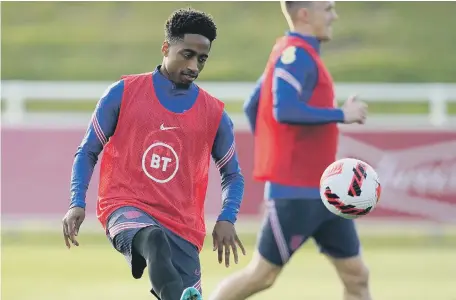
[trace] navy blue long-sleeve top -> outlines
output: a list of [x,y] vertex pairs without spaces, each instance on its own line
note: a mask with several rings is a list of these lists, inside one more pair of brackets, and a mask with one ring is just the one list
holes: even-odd
[[[311,107],[308,103],[312,95],[318,80],[318,71],[317,64],[308,52],[301,48],[297,48],[295,54],[295,59],[291,62],[285,60],[285,62],[280,59],[276,62],[273,78],[273,115],[278,122],[288,124],[319,125],[337,122],[343,122],[344,115],[342,110],[336,108],[332,109]],[[265,197],[268,199],[320,199],[319,189],[315,188],[288,186],[271,182],[267,182],[265,188]],[[263,82],[263,77],[260,77],[254,90],[250,97],[246,101],[244,105],[244,109],[253,133],[255,129],[258,107],[260,90]],[[287,35],[294,36],[302,39],[309,43],[319,54],[320,50],[320,43],[315,37],[305,36],[292,32],[288,32]],[[318,149],[307,149],[307,151],[318,151]]]
[[[119,115],[124,88],[124,81],[120,80],[109,87],[101,98],[97,105],[86,133],[76,153],[73,165],[71,180],[71,200],[70,207],[85,207],[86,194],[93,171],[103,147],[115,131]],[[211,154],[221,175],[222,195],[222,209],[217,221],[227,221],[235,223],[244,192],[244,179],[239,164],[235,148],[233,122],[224,110],[216,135]],[[188,89],[177,89],[174,84],[161,74],[158,66],[151,76],[157,97],[162,105],[172,112],[181,113],[192,107],[196,100],[199,87],[193,83]]]

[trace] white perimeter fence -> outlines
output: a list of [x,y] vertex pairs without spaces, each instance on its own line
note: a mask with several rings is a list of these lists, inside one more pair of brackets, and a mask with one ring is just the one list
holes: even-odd
[[[396,119],[403,124],[410,120],[414,123],[437,126],[448,126],[453,119],[449,116],[447,106],[448,102],[456,102],[456,84],[426,83],[407,83],[403,84],[383,83],[337,83],[335,87],[337,100],[342,101],[354,94],[359,94],[361,98],[367,102],[406,102],[429,101],[429,115],[395,115]],[[20,125],[35,120],[35,124],[44,122],[43,113],[31,113],[26,111],[26,102],[44,100],[62,101],[93,100],[99,99],[111,82],[78,82],[28,81],[1,81],[1,99],[6,102],[6,107],[2,117],[4,125]],[[255,83],[241,82],[200,82],[199,85],[215,96],[226,102],[245,100],[253,90]],[[80,114],[76,113],[65,114],[65,120],[71,119],[76,120]],[[59,113],[52,116],[62,118],[63,113]],[[390,115],[382,115],[382,121],[385,117],[394,118]],[[87,120],[85,112],[83,120]]]

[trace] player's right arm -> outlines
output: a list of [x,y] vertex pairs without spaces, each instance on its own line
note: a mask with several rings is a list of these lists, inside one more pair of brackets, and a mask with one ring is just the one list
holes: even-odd
[[110,138],[114,133],[117,124],[124,87],[122,80],[111,85],[105,92],[99,101],[92,116],[91,120],[84,137],[76,152],[73,164],[71,179],[71,197],[69,210],[63,220],[63,231],[66,244],[69,249],[70,242],[77,246],[78,244],[74,237],[78,232],[80,226],[85,216],[85,208],[86,204],[85,199],[87,190],[99,155]]

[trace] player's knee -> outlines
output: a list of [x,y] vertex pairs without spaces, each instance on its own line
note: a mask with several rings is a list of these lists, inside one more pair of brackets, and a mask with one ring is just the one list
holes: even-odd
[[278,276],[278,272],[272,272],[268,274],[266,274],[263,278],[262,285],[263,289],[267,289],[272,287],[274,283],[275,283]]
[[344,269],[339,272],[341,278],[347,291],[352,294],[359,294],[364,292],[368,288],[369,278],[369,271],[367,267],[361,260],[357,262],[349,265]]
[[266,273],[249,272],[249,276],[250,284],[256,287],[256,290],[265,290],[271,288],[275,282],[278,274],[274,272]]
[[346,278],[345,286],[347,291],[353,294],[360,294],[364,292],[368,287],[369,276],[369,272],[366,267],[365,269],[361,270],[358,272],[351,275]]
[[141,253],[144,258],[150,262],[152,261],[161,260],[165,259],[170,256],[171,251],[170,246],[165,234],[162,229],[156,226],[150,226],[143,229],[139,232],[135,238],[134,243],[139,253]]
[[247,277],[251,285],[255,286],[258,291],[267,289],[272,287],[279,275],[282,268],[279,266],[274,265],[267,261],[262,257],[258,254],[252,261],[247,268],[248,275]]

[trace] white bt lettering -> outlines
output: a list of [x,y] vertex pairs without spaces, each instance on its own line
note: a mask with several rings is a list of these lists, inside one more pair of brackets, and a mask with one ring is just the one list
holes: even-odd
[[173,147],[165,143],[161,142],[155,142],[148,147],[145,151],[142,156],[142,168],[146,176],[152,180],[158,183],[166,183],[174,178],[179,168],[179,158],[176,152]]
[[[154,153],[155,154],[152,154],[150,166],[151,168],[158,169],[161,167],[161,170],[165,172],[167,169],[168,163],[172,161],[172,159],[167,157],[161,157],[161,156]],[[164,163],[161,163],[162,162]]]

